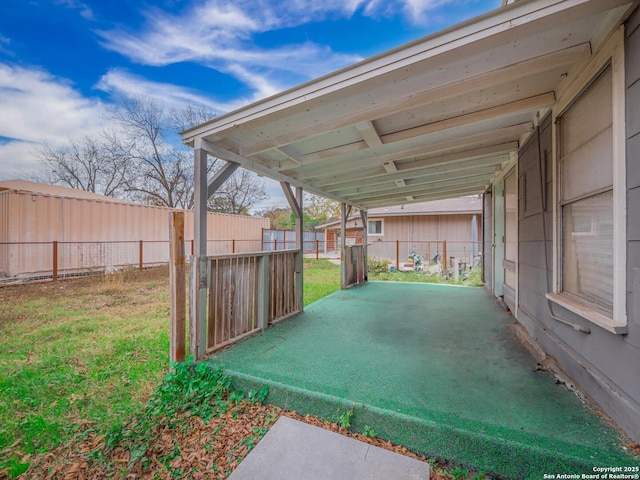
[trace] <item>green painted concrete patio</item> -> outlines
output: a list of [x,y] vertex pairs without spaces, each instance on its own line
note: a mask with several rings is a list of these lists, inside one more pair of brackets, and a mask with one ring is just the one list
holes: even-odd
[[458,464],[509,478],[543,478],[543,474],[590,474],[595,466],[634,465],[633,459],[624,452],[619,435],[547,372],[535,371],[535,360],[513,336],[509,327],[515,321],[502,310],[483,288],[401,283],[371,282],[363,286],[335,293],[307,307],[304,313],[216,355],[212,361],[223,366],[232,376],[235,385],[247,391],[268,384],[270,391],[267,401],[302,414],[309,413],[336,420],[344,412],[353,411],[352,426],[361,432],[365,426],[373,428],[378,436],[401,444],[429,458],[450,460]]

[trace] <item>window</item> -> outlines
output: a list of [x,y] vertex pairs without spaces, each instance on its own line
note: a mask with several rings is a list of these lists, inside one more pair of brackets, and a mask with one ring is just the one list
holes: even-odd
[[558,119],[559,131],[559,189],[561,236],[561,291],[609,316],[613,316],[614,267],[613,188],[613,146],[612,69],[609,65],[570,106]]
[[368,223],[368,234],[371,235],[383,235],[383,227],[382,229],[383,221],[381,220],[369,220]]

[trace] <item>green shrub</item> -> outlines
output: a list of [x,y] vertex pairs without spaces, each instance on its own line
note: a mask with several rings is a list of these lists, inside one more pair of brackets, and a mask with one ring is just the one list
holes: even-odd
[[368,272],[374,274],[384,273],[390,271],[390,261],[386,259],[379,259],[375,257],[368,257]]

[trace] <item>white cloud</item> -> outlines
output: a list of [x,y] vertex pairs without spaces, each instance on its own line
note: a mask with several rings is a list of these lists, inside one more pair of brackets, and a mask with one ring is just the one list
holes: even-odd
[[65,7],[71,9],[79,10],[81,16],[88,20],[95,20],[94,14],[90,7],[86,4],[78,0],[57,0],[56,3]]
[[18,178],[25,178],[25,176],[37,172],[40,168],[40,163],[37,161],[35,153],[36,144],[30,142],[18,141],[12,141],[5,143],[0,143],[0,180],[4,180]]
[[228,112],[244,105],[247,101],[239,100],[229,103],[221,102],[205,97],[191,89],[170,84],[152,81],[120,69],[113,69],[103,76],[96,85],[97,88],[115,96],[128,97],[151,97],[167,108],[181,109],[187,104],[206,106],[212,109],[219,114]]
[[231,6],[218,0],[207,0],[179,15],[152,9],[146,12],[146,26],[139,32],[121,30],[99,31],[104,47],[117,52],[141,64],[159,66],[188,61],[195,62],[234,76],[256,90],[254,99],[270,95],[304,79],[316,77],[360,60],[361,56],[334,52],[330,47],[307,42],[268,48],[260,47],[254,38],[255,34],[297,25],[307,22],[336,10],[343,15],[351,15],[363,0],[316,2],[296,0],[287,5],[277,4],[272,5],[264,1],[241,1]]
[[54,76],[40,69],[17,67],[0,63],[0,103],[2,110],[0,117],[0,137],[5,137],[13,140],[0,143],[0,176],[15,175],[18,169],[25,168],[29,171],[35,162],[35,146],[43,140],[53,144],[65,142],[68,138],[95,134],[101,130],[103,123],[104,106],[100,101],[83,97],[65,80]]

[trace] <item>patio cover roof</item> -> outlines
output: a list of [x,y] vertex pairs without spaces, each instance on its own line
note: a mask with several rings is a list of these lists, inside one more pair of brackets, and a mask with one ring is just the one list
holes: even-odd
[[185,143],[264,175],[362,209],[482,193],[509,160],[534,126],[569,86],[571,69],[583,66],[624,18],[633,2],[626,0],[522,0],[486,14],[219,117],[182,133]]

